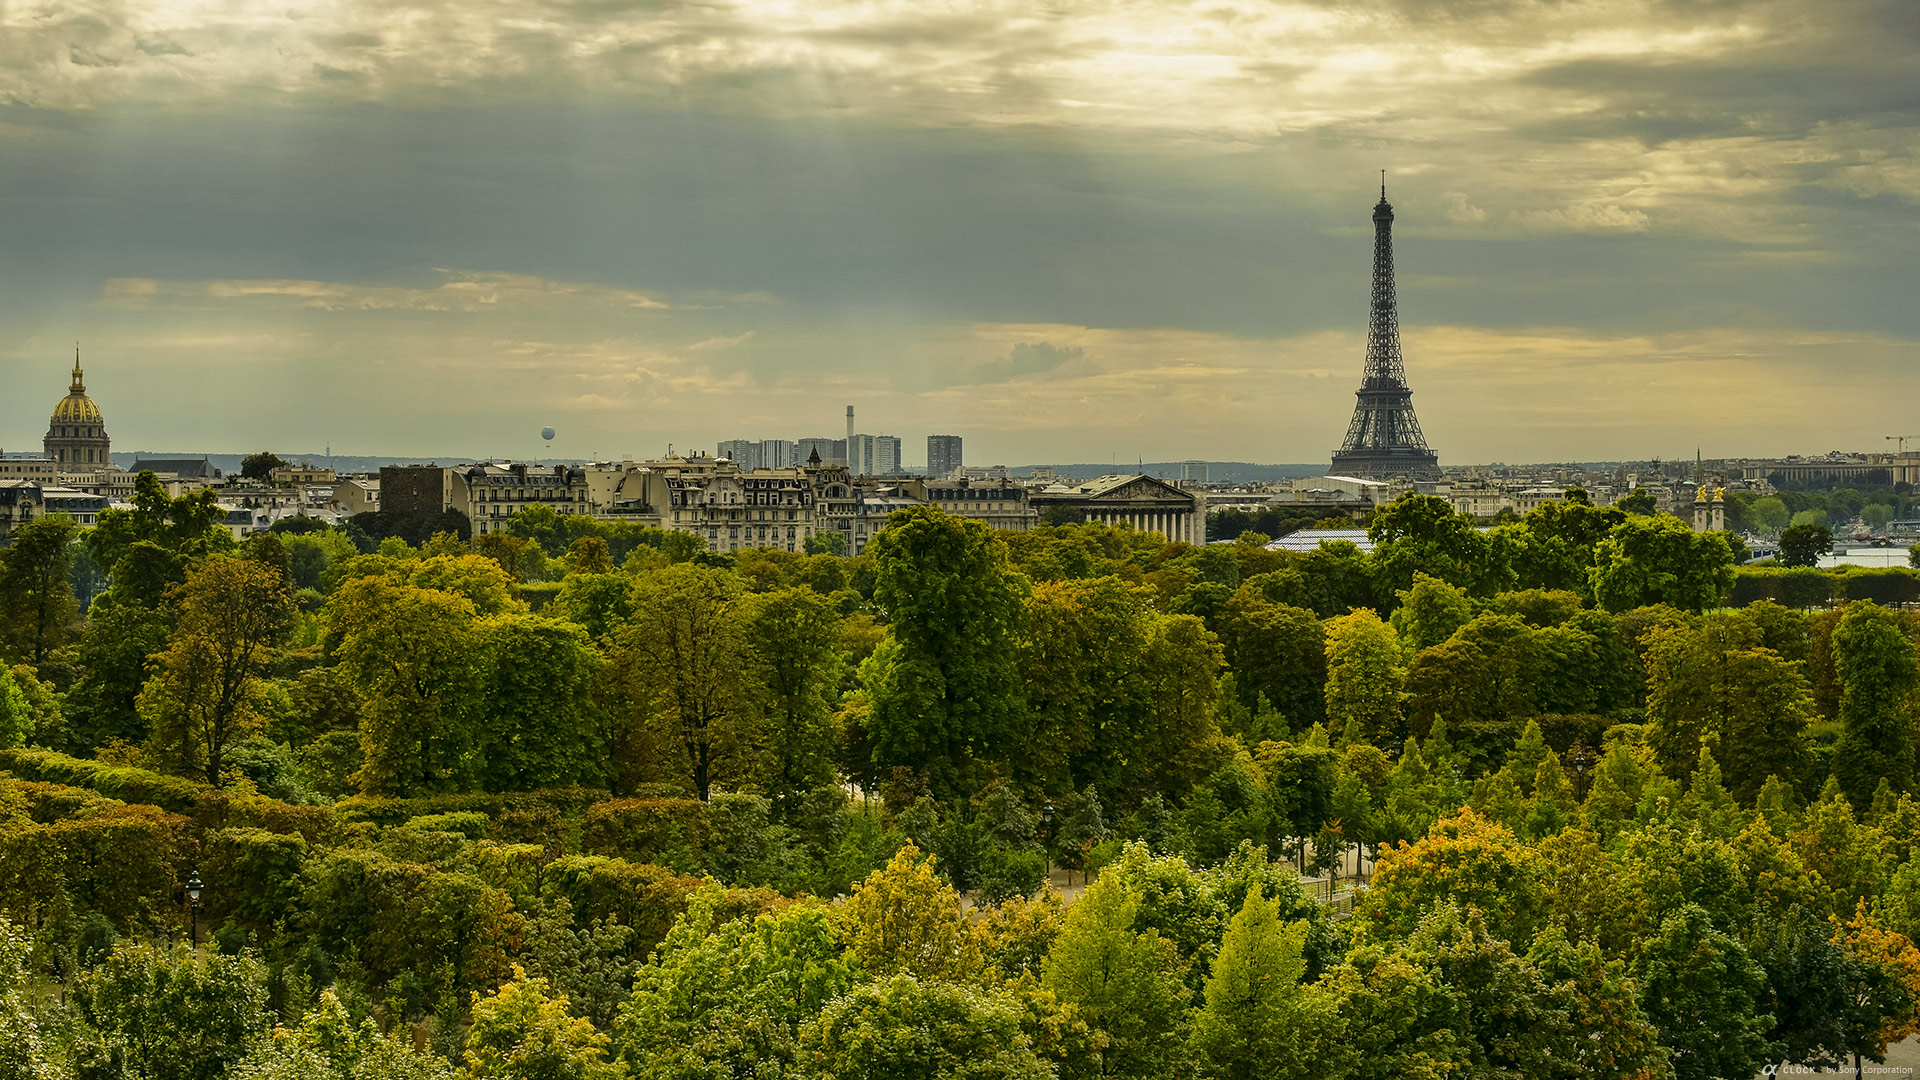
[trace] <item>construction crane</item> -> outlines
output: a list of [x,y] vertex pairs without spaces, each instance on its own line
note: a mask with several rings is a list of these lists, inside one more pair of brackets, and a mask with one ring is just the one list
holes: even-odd
[[1889,435],[1884,437],[1888,441],[1895,441],[1897,445],[1897,452],[1904,453],[1904,445],[1907,440],[1920,440],[1920,435]]

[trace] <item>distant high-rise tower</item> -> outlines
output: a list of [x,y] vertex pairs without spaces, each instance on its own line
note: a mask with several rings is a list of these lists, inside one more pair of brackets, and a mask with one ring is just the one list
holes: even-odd
[[1342,447],[1333,454],[1332,474],[1374,479],[1404,477],[1421,480],[1440,478],[1436,452],[1428,448],[1411,403],[1411,392],[1406,383],[1397,320],[1391,231],[1394,214],[1386,199],[1383,173],[1381,199],[1372,212],[1376,231],[1373,263],[1370,320],[1363,382],[1357,393],[1357,405]]
[[932,478],[941,479],[949,478],[963,466],[962,453],[962,437],[957,435],[928,435],[927,440],[927,475]]

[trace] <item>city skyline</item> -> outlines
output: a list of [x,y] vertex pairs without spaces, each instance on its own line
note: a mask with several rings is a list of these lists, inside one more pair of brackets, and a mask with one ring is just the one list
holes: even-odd
[[1365,349],[1368,209],[1383,166],[1397,206],[1402,337],[1425,428],[1443,463],[1816,453],[1909,433],[1903,405],[1920,387],[1920,319],[1910,302],[1918,119],[1900,77],[1920,22],[1898,3],[1832,4],[1814,25],[1795,4],[1273,5],[1251,9],[978,7],[939,19],[911,6],[670,4],[585,11],[497,5],[470,19],[350,3],[241,18],[195,2],[100,14],[53,6],[9,9],[0,193],[17,234],[1,257],[0,446],[31,445],[77,338],[121,446],[329,444],[368,453],[615,457],[735,438],[827,434],[849,400],[878,432],[964,432],[971,461],[1323,460],[1339,440]]

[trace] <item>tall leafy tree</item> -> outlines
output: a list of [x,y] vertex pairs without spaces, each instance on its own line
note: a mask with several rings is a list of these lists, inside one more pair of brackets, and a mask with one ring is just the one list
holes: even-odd
[[1255,707],[1262,697],[1284,717],[1291,728],[1302,731],[1324,720],[1326,664],[1325,627],[1311,610],[1266,601],[1251,585],[1245,585],[1232,597],[1216,620],[1228,663],[1244,706]]
[[1409,493],[1376,510],[1367,532],[1374,545],[1375,587],[1383,602],[1391,602],[1398,593],[1410,589],[1418,572],[1436,577],[1477,595],[1488,595],[1506,586],[1512,570],[1496,558],[1487,537],[1477,530],[1471,517],[1457,513],[1446,499],[1431,495]]
[[137,706],[149,721],[156,750],[177,769],[217,786],[223,784],[227,750],[258,723],[260,705],[257,698],[265,662],[287,633],[294,609],[285,576],[271,567],[248,559],[215,557],[190,574],[177,596],[178,621],[165,651],[154,658],[154,672],[141,693]]
[[1138,763],[1140,777],[1161,794],[1170,797],[1188,789],[1202,777],[1208,757],[1203,749],[1219,737],[1216,713],[1217,679],[1224,663],[1224,649],[1198,616],[1188,615],[1154,616],[1149,629],[1145,657],[1145,697],[1151,721],[1133,733],[1136,744],[1127,751],[1129,761]]
[[1707,1080],[1752,1076],[1780,1049],[1768,1036],[1776,1020],[1767,1008],[1769,987],[1765,973],[1738,941],[1716,928],[1705,909],[1689,904],[1667,916],[1656,935],[1646,943],[1637,966],[1642,1008],[1672,1054],[1672,1066],[1677,1080]]
[[882,975],[901,973],[924,979],[967,979],[977,974],[981,965],[978,944],[965,917],[958,893],[934,874],[932,860],[910,842],[895,854],[886,867],[870,874],[835,915],[839,938],[849,954],[867,971]]
[[6,919],[0,919],[0,1076],[21,1080],[53,1080],[61,1074],[48,1039],[42,1035],[40,1020],[31,1004],[32,936]]
[[1915,687],[1920,681],[1920,666],[1913,641],[1904,633],[1900,617],[1870,602],[1849,603],[1833,633],[1832,647],[1839,692],[1839,718],[1844,727],[1834,755],[1834,774],[1854,806],[1864,808],[1871,801],[1874,789],[1884,778],[1896,792],[1913,789],[1913,711]]
[[1326,626],[1326,656],[1328,675],[1325,691],[1328,727],[1344,741],[1384,744],[1401,735],[1403,654],[1400,642],[1392,626],[1381,621],[1371,610],[1360,610],[1329,620]]
[[1591,597],[1590,574],[1597,546],[1628,514],[1618,507],[1595,508],[1583,489],[1570,489],[1566,499],[1542,503],[1521,519],[1527,542],[1516,547],[1515,569],[1518,582],[1523,588],[1572,591]]
[[1316,1046],[1332,1019],[1332,1000],[1320,986],[1301,983],[1306,970],[1304,951],[1308,930],[1305,921],[1280,922],[1278,902],[1256,888],[1248,892],[1242,906],[1229,922],[1205,985],[1204,1004],[1195,1015],[1192,1028],[1193,1051],[1202,1076],[1223,1080],[1258,1080],[1323,1075]]
[[329,605],[329,634],[337,636],[340,665],[365,703],[360,715],[364,764],[357,780],[366,793],[400,795],[464,789],[474,781],[480,737],[475,725],[486,684],[488,655],[482,644],[473,603],[465,597],[429,588],[393,584],[384,577],[364,577],[345,582]]
[[1684,521],[1669,515],[1645,517],[1632,514],[1596,545],[1590,579],[1595,600],[1608,611],[1621,612],[1648,605],[1667,604],[1685,611],[1701,611],[1718,605],[1734,582],[1734,555],[1723,534],[1693,532]]
[[748,655],[746,600],[738,581],[728,570],[677,563],[654,571],[635,585],[633,617],[618,637],[611,661],[623,692],[623,705],[640,725],[656,728],[675,755],[675,773],[704,801],[718,778],[739,779],[749,776],[756,736]]
[[842,618],[828,599],[810,589],[798,586],[756,596],[751,604],[747,632],[765,723],[763,785],[782,811],[791,811],[806,792],[834,782],[837,730],[832,720],[845,667],[838,648]]
[[1474,619],[1444,643],[1422,651],[1408,667],[1405,680],[1409,726],[1415,734],[1425,734],[1442,717],[1474,775],[1492,770],[1520,733],[1524,719],[1538,713],[1537,696],[1543,685],[1539,631],[1529,627],[1519,616],[1485,614]]
[[1379,934],[1401,937],[1412,932],[1426,911],[1435,904],[1449,902],[1478,910],[1492,934],[1514,943],[1527,942],[1546,916],[1547,897],[1543,883],[1546,869],[1535,850],[1517,840],[1510,830],[1469,808],[1435,822],[1424,839],[1382,854],[1359,915]]
[[797,1080],[842,1080],[856,1076],[865,1080],[1053,1080],[1055,1070],[1038,1055],[1023,1023],[1030,1014],[1009,995],[976,987],[899,975],[866,983],[827,1004],[804,1034],[805,1064],[792,1074]]
[[69,639],[76,614],[76,604],[69,577],[77,528],[68,516],[53,514],[23,523],[9,531],[7,547],[0,549],[0,627],[13,655],[27,659],[36,666],[44,663],[49,652]]
[[873,601],[887,616],[890,640],[868,662],[875,670],[867,681],[871,697],[871,736],[878,765],[925,771],[939,796],[968,792],[979,785],[977,763],[999,760],[1013,752],[1023,702],[1010,689],[1019,685],[1018,644],[1028,583],[1009,566],[1005,545],[981,522],[951,516],[929,506],[897,511],[869,548],[875,579]]
[[147,542],[179,557],[195,558],[233,546],[232,534],[221,525],[226,511],[216,503],[217,493],[210,487],[171,498],[152,471],[144,471],[137,475],[130,508],[111,507],[98,514],[95,527],[83,534],[82,541],[97,564],[110,569],[117,583],[122,573],[120,562],[135,543]]
[[601,765],[598,759],[600,724],[590,690],[602,660],[582,629],[576,625],[531,615],[505,614],[481,621],[477,637],[487,652],[487,681],[479,727],[482,787],[495,791],[512,791],[600,782]]
[[1695,625],[1654,628],[1646,640],[1648,740],[1668,774],[1683,780],[1690,774],[1704,740],[1710,742],[1730,781],[1729,790],[1743,803],[1752,801],[1769,775],[1797,776],[1806,756],[1806,730],[1814,712],[1811,688],[1801,666],[1760,645],[1760,631],[1747,619],[1725,615],[1708,617]]
[[1816,565],[1820,557],[1829,553],[1833,545],[1833,534],[1824,523],[1807,522],[1795,524],[1781,532],[1779,539],[1780,552],[1779,561],[1781,565],[1792,567],[1811,567]]
[[1043,984],[1062,1001],[1073,1005],[1088,1025],[1105,1036],[1097,1049],[1068,1058],[1062,1071],[1065,1077],[1158,1077],[1176,1074],[1183,1067],[1190,992],[1182,978],[1183,966],[1174,944],[1155,929],[1138,930],[1135,925],[1141,905],[1118,876],[1102,875],[1075,901],[1043,965]]
[[1393,625],[1408,649],[1416,651],[1441,644],[1475,616],[1473,602],[1464,590],[1450,583],[1417,571],[1409,588],[1397,594],[1398,604],[1392,615]]
[[268,972],[256,958],[190,950],[183,943],[172,948],[125,944],[76,980],[70,993],[75,1012],[84,1025],[76,1057],[119,1069],[104,1074],[135,1080],[218,1080],[247,1053],[256,1038],[266,1033],[271,1023],[267,997]]

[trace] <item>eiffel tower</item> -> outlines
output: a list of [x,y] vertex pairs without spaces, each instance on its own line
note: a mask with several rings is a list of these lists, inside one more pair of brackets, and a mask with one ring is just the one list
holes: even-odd
[[1370,318],[1363,382],[1357,393],[1357,404],[1341,449],[1334,451],[1330,473],[1377,480],[1398,477],[1420,480],[1440,479],[1436,453],[1427,446],[1411,403],[1411,392],[1406,383],[1397,321],[1391,231],[1394,215],[1386,196],[1383,170],[1380,202],[1374,208],[1375,237]]

